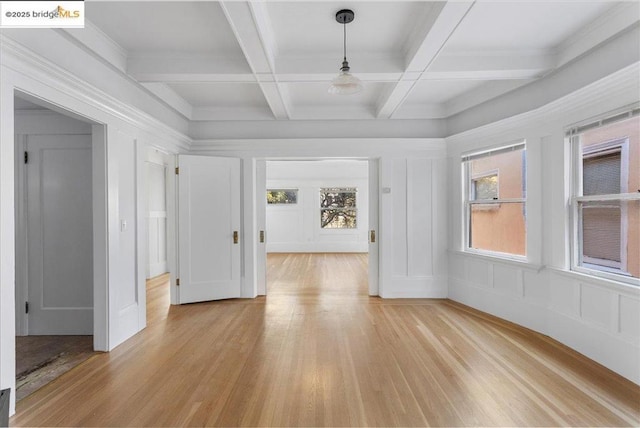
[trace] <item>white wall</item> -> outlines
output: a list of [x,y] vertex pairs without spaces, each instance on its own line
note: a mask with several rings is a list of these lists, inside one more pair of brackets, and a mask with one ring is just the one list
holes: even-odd
[[[15,388],[15,277],[14,188],[15,184],[14,145],[14,92],[18,91],[32,98],[45,100],[51,109],[70,112],[93,122],[92,131],[94,146],[93,156],[94,182],[102,185],[94,204],[94,242],[100,251],[94,253],[94,260],[102,268],[94,271],[94,298],[108,301],[103,310],[94,312],[94,322],[105,325],[105,335],[94,337],[97,349],[110,350],[146,326],[144,282],[144,267],[146,263],[144,203],[144,146],[158,146],[169,152],[179,151],[188,145],[189,138],[131,105],[140,102],[179,127],[174,114],[156,100],[131,88],[131,82],[67,40],[54,30],[39,30],[20,32],[3,30],[0,40],[0,167],[0,388]],[[89,75],[110,93],[104,91],[37,54],[29,47],[50,57],[57,52],[67,52],[54,57],[72,69],[83,68],[82,75]],[[7,37],[8,33],[27,44],[28,48]],[[12,393],[11,413],[15,412],[15,395]],[[138,97],[138,101],[128,104],[115,96],[129,101]]]
[[[449,294],[450,298],[550,336],[635,382],[640,382],[640,288],[576,273],[569,270],[569,223],[568,212],[570,155],[563,131],[567,126],[640,101],[640,64],[635,64],[535,110],[448,138],[449,214],[450,221]],[[527,262],[508,261],[493,257],[475,255],[463,252],[463,217],[461,169],[460,157],[462,153],[523,139],[527,140],[527,183],[528,189],[527,212]]]
[[[368,196],[368,162],[355,160],[320,160],[316,161],[267,161],[266,166],[267,189],[298,189],[298,204],[267,204],[266,211],[267,252],[368,252],[368,239],[367,235],[369,211]],[[357,213],[357,229],[320,229],[319,189],[325,187],[349,187],[358,189],[356,197]]]
[[443,298],[447,296],[447,264],[446,241],[447,220],[443,210],[446,205],[446,168],[444,159],[428,156],[411,156],[381,159],[380,182],[380,241],[385,244],[380,246],[381,274],[380,296],[392,298]]

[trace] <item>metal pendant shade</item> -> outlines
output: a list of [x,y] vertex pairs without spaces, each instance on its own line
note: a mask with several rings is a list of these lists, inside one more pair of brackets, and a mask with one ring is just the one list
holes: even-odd
[[363,85],[360,79],[350,73],[350,68],[346,56],[346,24],[352,22],[354,18],[354,14],[352,10],[344,9],[336,12],[336,21],[343,24],[343,59],[342,66],[340,69],[340,74],[333,79],[328,89],[329,94],[347,95],[354,94],[361,92],[363,88]]

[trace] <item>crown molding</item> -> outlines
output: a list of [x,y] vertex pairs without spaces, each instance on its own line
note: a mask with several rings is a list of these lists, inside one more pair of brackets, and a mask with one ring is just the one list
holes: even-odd
[[639,100],[640,86],[640,61],[639,61],[577,90],[535,109],[485,125],[446,137],[447,145],[457,145],[479,140],[493,138],[518,130],[522,130],[534,124],[542,122],[556,122],[558,117],[568,115],[584,108],[603,105],[606,100],[614,99],[619,100],[620,105],[626,105]]
[[367,158],[385,156],[391,157],[395,155],[405,157],[410,154],[420,157],[437,158],[442,158],[446,156],[446,143],[444,138],[297,138],[293,139],[228,139],[222,140],[210,139],[194,140],[190,153],[199,154],[217,153],[224,152],[233,155],[271,158],[286,157],[302,157],[343,158],[347,157],[358,158]]
[[140,128],[172,146],[171,149],[178,151],[188,150],[191,140],[188,136],[180,132],[142,111],[123,102],[103,91],[80,79],[76,76],[37,54],[5,35],[0,34],[0,47],[2,66],[35,80],[42,84],[62,92],[107,114],[132,125]]

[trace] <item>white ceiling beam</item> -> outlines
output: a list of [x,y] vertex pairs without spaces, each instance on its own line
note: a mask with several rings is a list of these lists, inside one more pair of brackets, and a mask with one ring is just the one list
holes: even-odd
[[274,59],[276,55],[276,49],[275,36],[271,27],[266,7],[263,3],[239,1],[221,1],[220,5],[253,73],[254,73],[267,102],[273,114],[276,119],[286,119],[290,118],[288,101],[273,74],[275,70]]
[[[313,82],[329,82],[336,77],[337,73],[280,73],[276,75],[278,82],[282,83]],[[357,77],[365,82],[397,82],[402,76],[402,72],[392,73],[386,73],[380,72],[378,73],[358,73]]]
[[268,107],[264,106],[265,107],[233,107],[226,106],[222,107],[194,107],[191,120],[196,121],[218,121],[241,120],[257,120],[261,121],[274,119],[272,114]]
[[[356,75],[364,82],[414,82],[419,80],[487,80],[524,79],[539,77],[551,69],[543,62],[526,65],[518,63],[517,58],[514,58],[514,63],[510,65],[501,64],[499,60],[495,64],[488,63],[484,65],[473,64],[473,59],[444,67],[440,67],[424,72],[363,72]],[[256,83],[271,81],[279,83],[316,82],[330,82],[337,74],[333,72],[326,73],[313,71],[296,73],[285,72],[281,73],[232,73],[209,71],[199,71],[197,67],[187,72],[171,65],[164,68],[160,67],[138,68],[132,75],[138,82],[145,83],[163,82],[170,83],[194,83],[215,82],[238,83]]]
[[315,105],[313,106],[297,106],[292,112],[292,119],[297,120],[342,120],[346,117],[353,120],[369,120],[375,118],[375,110],[373,106],[367,105],[338,106],[334,105]]
[[536,79],[525,79],[523,80],[496,80],[487,82],[479,87],[475,88],[449,100],[443,105],[444,113],[444,117],[448,117],[506,93],[535,80]]
[[640,3],[636,2],[621,2],[585,26],[581,27],[579,30],[556,47],[556,67],[560,67],[577,57],[589,51],[598,45],[629,27],[637,23],[640,19]]
[[[275,72],[278,74],[288,73],[295,74],[329,74],[335,77],[340,71],[341,58],[337,59],[335,56],[328,56],[320,54],[314,54],[307,56],[281,56],[277,58]],[[404,62],[404,57],[382,52],[378,53],[366,54],[357,52],[349,55],[350,65],[352,62],[351,72],[359,77],[361,74],[374,73],[395,73],[399,74],[405,71]]]
[[188,119],[192,119],[193,108],[184,98],[179,95],[165,83],[154,82],[152,83],[142,83],[143,86],[155,95]]
[[402,110],[398,114],[394,115],[394,119],[439,119],[446,118],[447,115],[445,109],[442,104],[414,104],[412,105],[404,105]]
[[[420,42],[408,50],[407,72],[423,72],[430,66],[442,49],[445,44],[473,5],[473,1],[461,1],[457,2],[449,1],[440,8],[437,18],[433,19],[431,26],[425,25],[426,33]],[[404,101],[415,85],[415,81],[401,80],[387,98],[378,105],[376,116],[380,118],[390,118],[393,114]]]
[[481,54],[469,52],[452,55],[441,55],[437,57],[428,69],[421,74],[420,80],[441,79],[496,80],[537,78],[548,72],[554,68],[555,60],[554,55],[539,52],[530,54],[517,52],[499,53],[486,52]]
[[69,35],[78,41],[91,51],[111,64],[121,71],[126,73],[128,51],[121,46],[91,22],[85,18],[84,28],[74,29],[62,29],[61,31]]

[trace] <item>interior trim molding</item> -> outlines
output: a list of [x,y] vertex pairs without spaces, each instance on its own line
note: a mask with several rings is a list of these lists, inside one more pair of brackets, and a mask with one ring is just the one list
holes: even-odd
[[146,131],[166,143],[170,149],[180,152],[188,150],[192,142],[191,138],[169,126],[150,115],[121,101],[105,92],[82,80],[67,71],[28,49],[4,35],[0,35],[0,51],[2,55],[2,66],[24,75],[56,90],[63,91],[80,101],[90,105],[124,122]]
[[[538,108],[488,124],[445,137],[447,144],[462,144],[472,140],[495,138],[500,139],[500,135],[519,130],[526,129],[533,124],[545,121],[552,121],[561,113],[565,113],[586,107],[600,104],[603,100],[613,98],[619,93],[622,105],[637,100],[637,96],[640,86],[638,79],[640,72],[640,61],[639,61],[567,95],[559,98]],[[624,101],[630,94],[635,96],[636,100]]]

